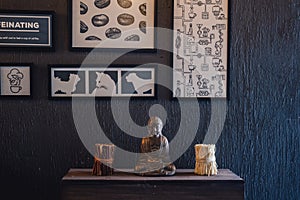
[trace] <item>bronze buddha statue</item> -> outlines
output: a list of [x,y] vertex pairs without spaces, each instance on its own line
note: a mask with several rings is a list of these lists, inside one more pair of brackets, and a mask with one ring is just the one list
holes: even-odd
[[157,117],[151,117],[148,122],[148,127],[149,136],[143,138],[141,143],[140,150],[140,154],[134,170],[137,174],[144,176],[155,176],[174,175],[176,170],[175,165],[170,161],[169,152],[169,145],[168,141],[166,137],[162,135],[163,124],[161,119]]

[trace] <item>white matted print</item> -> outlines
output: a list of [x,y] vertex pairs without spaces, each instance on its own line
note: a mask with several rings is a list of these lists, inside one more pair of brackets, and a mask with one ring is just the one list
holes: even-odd
[[30,66],[28,65],[7,65],[5,64],[0,66],[0,70],[1,88],[1,96],[29,96],[31,95],[30,88]]
[[174,0],[173,9],[174,7],[174,25],[174,39],[173,50],[174,48],[173,65],[174,70],[173,77],[173,97],[190,97],[205,98],[218,97],[223,98],[227,97],[227,76],[228,22],[228,0],[216,0],[196,1]]
[[51,97],[125,97],[155,97],[155,70],[153,67],[147,68],[89,68],[65,67],[59,67],[51,66]]
[[123,48],[146,49],[154,49],[155,45],[155,34],[153,29],[155,21],[155,0],[71,0],[72,36],[71,48]]

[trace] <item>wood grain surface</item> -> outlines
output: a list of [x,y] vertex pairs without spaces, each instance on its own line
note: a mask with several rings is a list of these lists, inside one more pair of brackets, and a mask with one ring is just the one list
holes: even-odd
[[154,177],[138,176],[134,174],[117,171],[113,176],[91,176],[91,169],[72,169],[62,178],[62,200],[71,200],[88,199],[92,200],[101,198],[114,199],[126,199],[130,200],[135,199],[176,199],[180,200],[199,199],[244,199],[244,181],[238,176],[229,170],[227,169],[220,169],[218,175],[212,176],[199,176],[194,174],[192,169],[177,169],[175,176],[162,176]]

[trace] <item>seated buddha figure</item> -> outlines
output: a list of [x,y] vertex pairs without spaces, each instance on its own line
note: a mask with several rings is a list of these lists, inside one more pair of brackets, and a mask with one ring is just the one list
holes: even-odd
[[162,135],[163,124],[161,119],[157,117],[151,117],[148,122],[147,129],[148,127],[149,136],[142,138],[139,157],[135,167],[135,171],[138,175],[147,176],[156,176],[175,175],[176,168],[174,164],[170,162],[169,151],[169,145],[168,141],[166,137]]

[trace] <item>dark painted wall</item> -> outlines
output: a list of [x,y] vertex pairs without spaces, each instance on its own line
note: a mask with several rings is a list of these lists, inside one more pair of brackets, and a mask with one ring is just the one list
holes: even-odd
[[[222,134],[217,144],[217,161],[220,168],[229,168],[246,180],[245,189],[246,199],[300,199],[300,154],[299,124],[300,120],[300,71],[300,2],[296,0],[268,0],[264,1],[252,0],[230,0],[229,64],[229,93],[227,117]],[[0,137],[0,181],[1,185],[0,194],[11,194],[10,200],[20,196],[27,199],[59,199],[60,181],[69,168],[80,167],[91,167],[94,159],[85,149],[77,135],[73,120],[70,100],[48,100],[48,64],[77,64],[82,62],[88,52],[69,52],[69,35],[67,23],[67,1],[55,0],[42,1],[38,0],[0,0],[0,9],[27,10],[52,10],[56,12],[55,31],[55,52],[0,49],[0,62],[31,62],[35,65],[32,70],[32,87],[33,95],[32,99],[0,98]],[[168,118],[164,131],[167,135],[177,130],[175,124],[179,122],[177,102],[169,100],[169,91],[161,87],[158,99],[135,100],[130,103],[132,118],[140,125],[145,124],[150,106],[157,103],[161,104],[167,110]],[[120,58],[117,63],[157,62],[169,65],[171,58],[167,52],[132,54]],[[193,144],[198,143],[202,142],[209,122],[210,110],[210,100],[199,100],[200,114],[201,120],[198,133]],[[158,5],[158,26],[170,28],[172,23],[172,0],[159,0]],[[98,100],[95,107],[99,112],[98,117],[107,131],[119,131],[109,117],[104,117],[103,113],[110,113],[109,101],[105,100]],[[176,161],[177,168],[194,168],[194,154],[192,144],[182,157]],[[131,145],[132,141],[124,136],[116,141],[122,146]],[[167,42],[162,38],[158,37],[158,42]],[[110,52],[103,54],[108,56]]]

